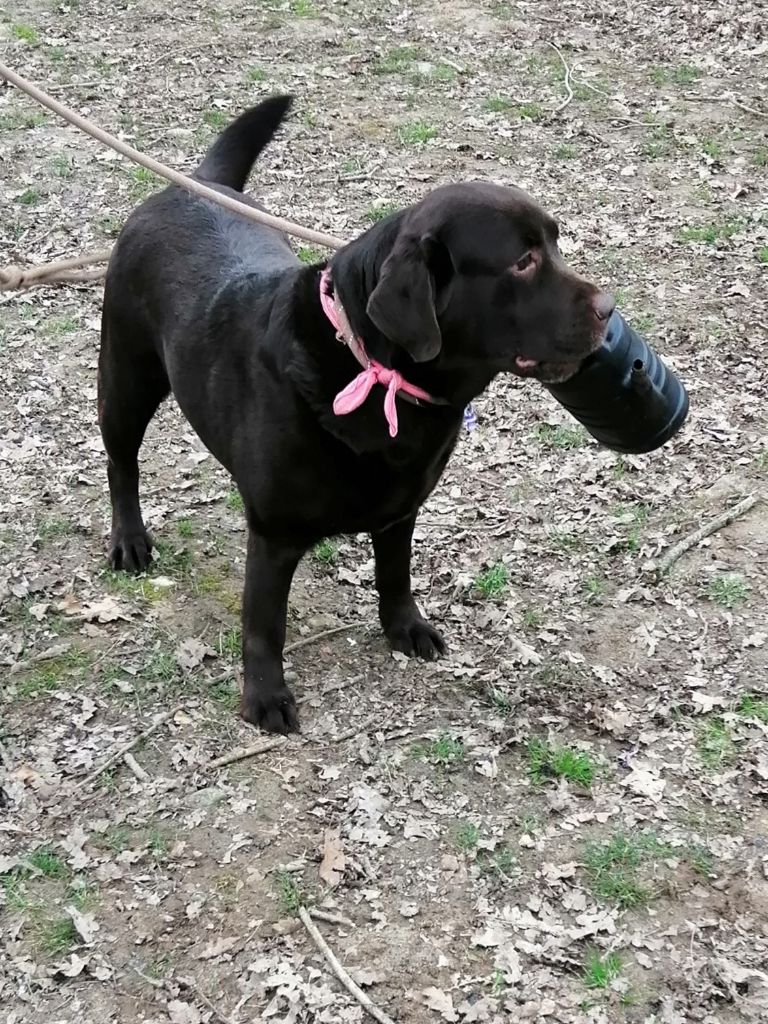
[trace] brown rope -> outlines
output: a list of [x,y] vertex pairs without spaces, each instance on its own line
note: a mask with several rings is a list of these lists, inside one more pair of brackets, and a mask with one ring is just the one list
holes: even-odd
[[[199,181],[172,169],[116,138],[50,96],[0,62],[0,75],[36,101],[105,145],[163,178],[192,193],[217,203],[224,208],[257,222],[302,239],[332,249],[337,249],[345,245],[344,241],[334,236],[307,228],[240,202],[211,188]],[[82,270],[82,268],[108,261],[110,253],[106,251],[27,269],[16,267],[0,268],[0,291],[45,284],[99,280],[105,275],[105,269]]]

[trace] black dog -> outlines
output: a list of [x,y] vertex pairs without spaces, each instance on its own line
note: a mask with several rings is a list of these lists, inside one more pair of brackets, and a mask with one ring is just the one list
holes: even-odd
[[[567,268],[557,250],[557,223],[520,190],[475,182],[439,188],[415,205],[386,218],[335,254],[327,268],[300,264],[284,236],[172,186],[147,200],[129,217],[113,252],[106,281],[99,366],[99,420],[106,450],[113,515],[109,559],[115,568],[141,572],[151,562],[151,543],[140,512],[137,455],[148,422],[170,389],[202,441],[233,476],[243,497],[249,527],[243,613],[244,685],[241,710],[243,718],[270,731],[287,732],[299,728],[295,700],[284,682],[282,663],[288,594],[301,555],[325,536],[366,531],[372,533],[381,624],[394,649],[429,660],[445,650],[441,636],[420,614],[410,588],[411,539],[417,512],[439,479],[458,437],[464,407],[501,371],[550,381],[566,379],[601,341],[613,301]],[[290,97],[274,97],[240,116],[213,144],[195,176],[238,199],[255,159],[271,138],[290,105]],[[334,312],[347,319],[344,345],[324,311],[335,295]],[[371,359],[373,363],[346,399],[336,399]],[[355,407],[378,374],[369,396]]]

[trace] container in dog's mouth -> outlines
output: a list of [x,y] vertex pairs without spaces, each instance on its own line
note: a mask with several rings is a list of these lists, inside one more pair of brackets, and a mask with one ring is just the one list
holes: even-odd
[[614,311],[609,321],[604,342],[585,362],[578,373],[565,382],[545,385],[561,405],[565,408],[601,443],[615,451],[636,454],[649,452],[659,448],[680,430],[688,414],[689,397],[682,383],[644,339],[632,329],[618,312]]

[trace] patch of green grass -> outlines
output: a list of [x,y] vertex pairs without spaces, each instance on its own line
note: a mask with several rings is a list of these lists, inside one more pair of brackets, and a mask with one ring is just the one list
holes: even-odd
[[755,152],[753,153],[751,161],[754,166],[761,167],[768,167],[768,147],[762,146],[757,148]]
[[711,580],[707,589],[708,598],[719,605],[728,609],[732,609],[746,601],[749,591],[748,583],[738,574],[724,574],[715,577]]
[[317,247],[311,246],[300,246],[297,251],[298,258],[304,263],[310,265],[320,263],[325,261],[326,257],[323,250]]
[[503,970],[496,968],[491,978],[491,993],[493,997],[497,998],[503,995],[507,988],[507,983]]
[[590,603],[597,604],[602,602],[605,594],[605,581],[603,577],[593,575],[584,580],[583,591],[587,599]]
[[382,56],[374,63],[373,70],[375,74],[394,74],[403,73],[409,70],[414,62],[425,59],[425,53],[421,48],[412,46],[401,46],[388,51],[386,55]]
[[613,952],[602,956],[598,950],[592,950],[588,955],[584,968],[583,979],[586,986],[591,989],[607,989],[613,980],[617,978],[622,968],[622,961],[619,955]]
[[261,67],[254,66],[254,67],[247,69],[244,76],[245,80],[250,83],[262,82],[267,79],[267,72]]
[[697,67],[689,64],[682,64],[672,69],[671,74],[672,80],[675,84],[685,86],[693,84],[699,80],[703,75],[703,71]]
[[[55,318],[46,322],[44,326],[45,332],[53,336],[69,334],[77,331],[79,325],[75,317],[70,315]],[[63,520],[53,520],[54,523],[64,523],[67,528],[60,533],[53,532],[53,535],[63,535],[73,532],[70,524]]]
[[578,155],[578,148],[574,145],[566,143],[562,143],[557,146],[553,152],[554,157],[559,160],[567,160],[576,158]]
[[587,443],[587,437],[583,428],[545,423],[539,423],[535,431],[536,440],[544,447],[557,450],[570,450],[582,447]]
[[119,854],[131,846],[131,830],[125,826],[110,826],[104,834],[103,843],[105,847]]
[[293,916],[297,915],[299,908],[306,903],[301,889],[291,873],[281,868],[275,874],[278,900],[283,913]]
[[507,693],[498,687],[491,687],[488,691],[488,695],[497,713],[504,717],[508,716],[512,713],[514,706],[512,701]]
[[229,115],[223,111],[218,109],[211,109],[203,113],[202,119],[205,125],[217,131],[223,130],[227,125],[230,119]]
[[168,856],[169,848],[169,838],[167,833],[157,826],[153,826],[148,832],[147,837],[147,847],[153,858],[157,861],[163,860]]
[[594,781],[598,770],[597,764],[587,752],[567,747],[556,747],[537,738],[528,743],[527,751],[528,773],[534,782],[541,783],[551,779],[562,778],[589,789]]
[[521,119],[536,122],[541,122],[548,116],[542,105],[536,102],[529,102],[516,105],[516,110],[517,114]]
[[397,212],[401,209],[400,205],[394,202],[386,202],[377,204],[369,208],[365,216],[367,221],[374,224],[384,219]]
[[478,861],[482,873],[496,879],[508,879],[513,872],[516,865],[516,861],[514,856],[506,846],[502,846],[488,854],[484,854]]
[[186,517],[177,521],[177,532],[180,537],[186,539],[192,537],[194,532],[192,521]]
[[48,51],[48,56],[51,62],[55,65],[63,63],[67,59],[68,55],[65,48],[58,46],[53,46]]
[[711,138],[706,138],[702,140],[701,147],[703,153],[704,153],[714,160],[720,160],[723,155],[723,145],[716,140]]
[[179,577],[185,577],[190,574],[192,567],[192,553],[184,547],[177,547],[168,541],[157,541],[155,548],[157,556],[153,563],[154,570],[163,575]]
[[155,651],[141,669],[138,678],[146,680],[158,685],[168,683],[177,676],[179,668],[174,656],[169,651]]
[[226,507],[232,511],[240,513],[244,513],[244,504],[242,496],[238,490],[231,490],[227,496],[226,501]]
[[29,113],[8,113],[0,115],[0,130],[14,131],[22,129],[29,129],[41,126],[46,122],[47,118],[45,114],[41,112],[34,111]]
[[682,227],[678,233],[679,240],[685,242],[700,242],[711,244],[728,240],[741,230],[744,224],[739,220],[729,220],[724,222],[701,225],[690,225]]
[[118,216],[106,216],[97,219],[96,224],[101,233],[107,237],[112,238],[116,238],[122,227],[123,222]]
[[449,734],[444,734],[430,742],[426,749],[426,756],[441,768],[455,767],[463,763],[465,756],[465,748],[461,739]]
[[69,869],[65,863],[49,848],[44,847],[36,850],[27,858],[27,863],[33,868],[46,877],[52,879],[61,879],[69,876]]
[[25,914],[31,911],[34,907],[34,901],[28,893],[24,880],[24,872],[17,869],[0,877],[0,887],[3,891],[6,908],[14,913]]
[[221,705],[229,710],[233,710],[236,707],[239,700],[239,693],[231,678],[226,679],[219,679],[211,685],[207,686],[205,692],[207,697],[216,703]]
[[130,173],[131,177],[131,194],[135,199],[139,199],[143,198],[160,187],[163,183],[152,171],[140,166],[132,169]]
[[93,886],[89,886],[83,879],[77,879],[68,889],[67,897],[69,902],[82,912],[86,911],[95,906],[98,902],[98,892]]
[[72,158],[62,153],[58,153],[50,163],[51,169],[55,175],[68,181],[75,172],[73,165]]
[[463,852],[473,852],[477,847],[481,837],[480,829],[474,824],[470,822],[465,822],[458,830],[456,834],[456,846]]
[[79,940],[75,926],[71,918],[63,917],[48,921],[42,922],[39,926],[37,933],[38,942],[40,947],[45,954],[51,957],[59,956],[68,952]]
[[733,763],[737,757],[737,748],[732,736],[725,722],[720,718],[715,717],[708,720],[701,729],[698,738],[697,747],[701,760],[708,769],[715,770]]
[[751,692],[748,692],[743,694],[736,710],[737,714],[742,717],[756,719],[765,724],[768,724],[768,696],[759,696]]
[[322,564],[328,566],[336,562],[338,555],[338,545],[333,539],[325,539],[316,545],[313,550],[313,557]]
[[523,624],[526,629],[536,629],[540,627],[544,621],[544,617],[543,613],[536,609],[532,609],[528,608],[523,614]]
[[46,519],[39,520],[37,524],[36,533],[38,538],[43,541],[69,536],[73,533],[73,528],[70,522],[60,517],[54,516]]
[[710,850],[703,846],[697,845],[689,851],[688,859],[694,872],[702,877],[709,878],[715,877],[714,859]]
[[436,128],[428,123],[423,121],[416,121],[403,124],[398,131],[398,135],[401,143],[408,145],[417,145],[424,144],[436,137],[438,133]]
[[242,646],[242,637],[241,630],[237,627],[232,627],[219,633],[218,642],[218,651],[220,656],[224,656],[234,660],[241,658]]
[[315,17],[317,12],[315,7],[311,0],[290,0],[290,8],[292,13],[296,16],[302,18],[308,18]]
[[768,264],[768,246],[763,246],[758,252],[758,260],[764,264]]
[[583,859],[594,893],[601,899],[625,909],[644,905],[649,902],[653,894],[638,876],[638,869],[645,861],[668,854],[668,848],[652,836],[644,835],[630,837],[618,834],[605,843],[588,845]]
[[501,562],[497,562],[478,576],[475,582],[475,589],[486,599],[490,599],[498,597],[506,590],[509,580],[509,569]]
[[514,102],[502,96],[493,96],[486,99],[483,103],[483,110],[495,113],[507,113],[512,110],[515,106]]
[[11,27],[11,34],[14,39],[34,45],[38,43],[39,39],[37,30],[30,25],[22,23],[17,23]]
[[582,544],[581,539],[578,534],[557,528],[554,528],[547,531],[548,538],[554,548],[563,552],[570,552],[578,550]]
[[648,332],[654,329],[656,324],[656,319],[653,313],[642,313],[633,317],[633,327],[640,333]]
[[43,662],[16,684],[18,697],[22,699],[36,699],[60,688],[72,676],[86,667],[92,659],[92,654],[81,650],[75,650]]
[[18,198],[18,202],[26,206],[35,206],[40,200],[40,193],[38,189],[34,187],[29,187]]

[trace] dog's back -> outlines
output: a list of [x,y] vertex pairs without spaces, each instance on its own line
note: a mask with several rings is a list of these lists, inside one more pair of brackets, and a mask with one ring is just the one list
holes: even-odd
[[[200,316],[200,305],[208,304],[223,284],[246,274],[262,274],[267,277],[298,262],[284,236],[172,185],[147,199],[129,217],[114,248],[107,274],[104,305],[104,315],[133,319],[139,328],[142,323],[151,323],[163,333],[183,330],[186,324]],[[240,115],[214,142],[192,176],[219,191],[250,205],[260,206],[241,192],[257,158],[276,132],[293,100],[288,96],[275,96]]]

